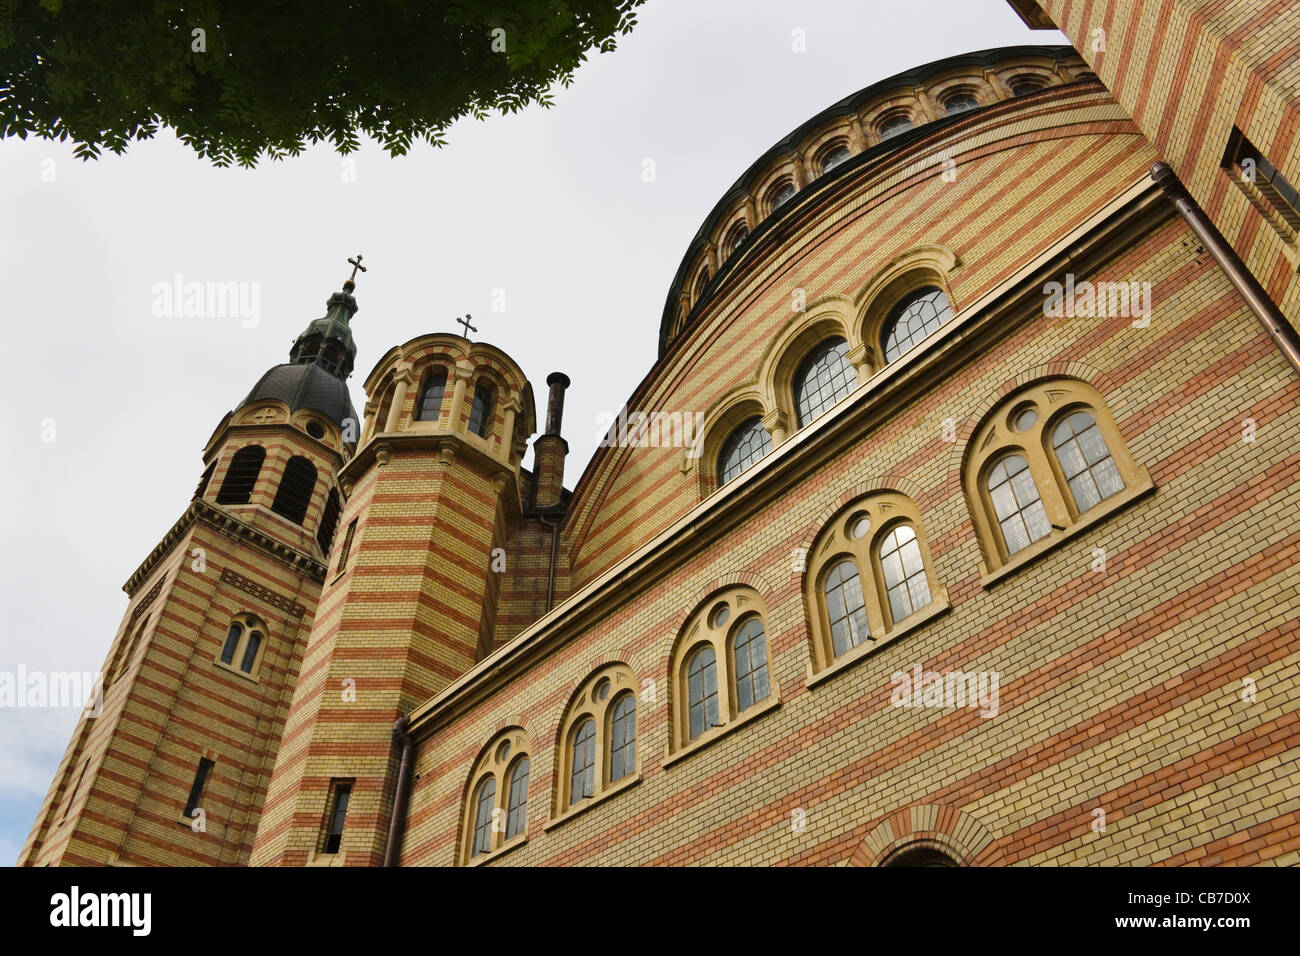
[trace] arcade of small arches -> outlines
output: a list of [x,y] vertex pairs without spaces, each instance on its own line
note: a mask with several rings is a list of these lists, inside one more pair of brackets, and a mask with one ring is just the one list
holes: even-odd
[[802,137],[802,143],[763,160],[741,180],[750,184],[735,201],[712,217],[693,252],[677,297],[668,339],[675,337],[710,291],[710,282],[728,260],[742,251],[751,234],[768,218],[792,201],[801,190],[870,148],[922,126],[1008,100],[1025,97],[1047,88],[1095,78],[1094,74],[1072,50],[1057,58],[1035,54],[1017,56],[987,67],[970,63],[941,69],[921,84],[885,89],[857,108],[827,116],[824,122],[813,121],[814,131]]

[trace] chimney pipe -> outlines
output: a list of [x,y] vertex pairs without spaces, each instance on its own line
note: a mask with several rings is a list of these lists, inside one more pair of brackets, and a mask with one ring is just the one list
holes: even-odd
[[543,510],[555,509],[562,504],[564,463],[568,450],[567,442],[560,436],[565,390],[571,384],[568,376],[560,372],[553,372],[548,377],[549,395],[545,431],[534,441],[534,454],[535,468],[533,495],[533,506]]
[[570,379],[563,372],[553,372],[548,377],[546,381],[549,388],[548,406],[544,434],[560,435],[561,429],[565,390],[570,386]]

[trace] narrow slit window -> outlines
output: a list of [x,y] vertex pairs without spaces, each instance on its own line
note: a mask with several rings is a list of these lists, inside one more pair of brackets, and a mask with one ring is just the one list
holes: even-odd
[[335,785],[323,851],[326,854],[337,854],[340,848],[348,808],[350,800],[351,783],[339,783]]
[[185,806],[184,816],[193,817],[200,804],[209,775],[214,765],[214,761],[207,758],[201,758],[199,762]]

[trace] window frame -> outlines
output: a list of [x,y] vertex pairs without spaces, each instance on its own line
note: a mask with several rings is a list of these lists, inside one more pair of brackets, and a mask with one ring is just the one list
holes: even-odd
[[[636,735],[639,730],[637,711],[639,704],[635,676],[627,664],[613,663],[598,668],[582,681],[571,697],[558,730],[554,795],[546,828],[564,821],[638,781],[641,776],[641,747]],[[632,767],[618,780],[611,779],[612,739],[613,714],[618,703],[630,697],[633,705]],[[592,794],[574,801],[573,797],[575,744],[578,731],[587,721],[591,722],[594,732],[591,742],[593,763],[590,769]],[[608,692],[601,696],[602,687]]]
[[[859,385],[857,369],[848,357],[852,347],[846,336],[836,334],[822,339],[805,352],[791,378],[791,406],[794,413],[795,430],[801,429],[819,418],[851,394]],[[843,381],[847,382],[847,389],[816,410],[806,414],[802,404],[803,393],[809,373],[814,364],[820,363],[829,352],[837,347],[836,342],[844,344],[839,353],[842,363]],[[838,383],[831,391],[839,392]]]
[[[1155,489],[1147,469],[1135,461],[1101,393],[1083,380],[1061,376],[1035,380],[1005,395],[987,411],[966,446],[962,464],[963,483],[969,511],[983,555],[979,568],[983,587],[988,587],[1071,537]],[[1078,511],[1050,439],[1060,421],[1080,410],[1091,413],[1125,487],[1082,512]],[[1051,527],[1048,534],[1009,554],[984,478],[1000,459],[1014,453],[1025,457]],[[1021,415],[1031,408],[1038,414],[1033,423],[1021,431],[1016,428]]]
[[[780,685],[773,655],[769,615],[764,598],[754,588],[744,585],[734,585],[712,595],[696,608],[679,634],[670,659],[669,681],[671,700],[670,738],[665,753],[665,765],[689,754],[781,705]],[[762,627],[768,687],[767,697],[754,701],[744,710],[738,710],[734,636],[755,617]],[[689,667],[697,653],[707,645],[714,653],[718,726],[703,728],[699,734],[692,736],[690,722]],[[720,623],[715,620],[715,612],[725,605],[728,614]]]
[[[450,376],[446,367],[441,365],[436,365],[427,371],[416,394],[412,415],[412,422],[424,422],[435,424],[441,421],[444,407],[447,402],[447,386]],[[435,414],[431,417],[425,417],[425,407],[426,394],[434,385],[436,380],[440,375],[441,379],[438,403]]]
[[[809,679],[832,674],[925,624],[949,608],[947,593],[935,567],[923,518],[913,499],[898,491],[881,489],[856,498],[839,508],[824,524],[809,549],[803,589],[811,644]],[[931,601],[900,619],[893,618],[881,555],[882,544],[901,524],[912,527],[925,574]],[[869,630],[868,638],[839,654],[835,652],[833,633],[825,591],[826,578],[846,559],[856,566]],[[853,528],[865,517],[871,523],[862,537],[854,537]]]
[[[216,654],[213,659],[217,667],[258,683],[261,668],[270,642],[270,632],[265,622],[259,617],[250,613],[240,613],[231,618],[221,636]],[[260,641],[254,653],[254,658],[248,671],[242,668],[253,634],[260,634]],[[232,630],[238,626],[241,632],[232,650],[231,661],[227,662],[222,659]]]
[[[461,828],[461,845],[457,857],[461,866],[478,865],[526,842],[528,838],[529,789],[534,785],[532,770],[532,749],[526,733],[519,727],[511,727],[493,736],[480,753],[465,784]],[[507,838],[506,834],[510,826],[511,774],[524,758],[529,761],[529,773],[522,806],[523,824],[521,831]],[[489,849],[475,853],[480,788],[490,777],[494,788],[489,828]]]
[[[726,432],[715,457],[714,470],[715,488],[720,488],[738,478],[769,454],[775,446],[771,434],[764,424],[762,416],[756,414],[747,416],[733,426]],[[729,458],[732,450],[740,444],[740,434],[743,428],[748,433],[754,431],[756,427],[767,435],[767,448],[728,477],[724,477],[724,459]]]

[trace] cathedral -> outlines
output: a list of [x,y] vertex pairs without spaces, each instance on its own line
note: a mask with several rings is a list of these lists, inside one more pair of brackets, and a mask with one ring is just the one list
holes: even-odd
[[101,713],[80,719],[18,861],[27,866],[914,865],[1300,865],[1300,337],[1300,4],[1183,0],[1009,0],[1030,29],[1061,29],[1072,45],[996,48],[919,65],[831,104],[754,159],[701,223],[666,291],[657,354],[590,462],[566,462],[564,372],[530,382],[514,358],[463,328],[393,344],[364,376],[362,410],[351,401],[361,261],[291,346],[211,432],[191,503],[124,583],[129,602],[105,655]]

